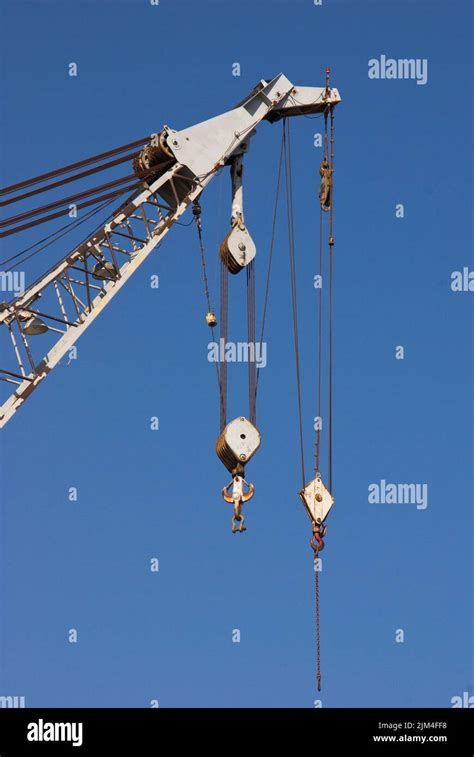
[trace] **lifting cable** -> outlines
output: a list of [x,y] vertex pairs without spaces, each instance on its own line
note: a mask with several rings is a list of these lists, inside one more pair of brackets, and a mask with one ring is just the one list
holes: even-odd
[[223,431],[227,423],[227,378],[228,372],[225,352],[228,341],[228,278],[229,274],[225,259],[221,258],[220,263],[220,345],[224,345],[224,359],[220,361],[219,375],[220,377],[220,432]]
[[249,419],[254,426],[256,425],[256,380],[257,376],[256,369],[256,330],[255,281],[255,261],[252,260],[246,269],[247,279],[247,311],[248,333],[248,341],[249,349],[253,348],[254,352],[253,359],[248,359],[248,381],[249,403]]
[[[300,360],[298,326],[297,297],[294,228],[291,163],[291,137],[289,123],[284,119],[285,170],[288,231],[290,270],[291,293],[293,322],[293,330],[298,413],[302,491],[306,484],[304,458],[304,443],[301,396],[301,383]],[[314,549],[315,593],[315,621],[316,643],[316,677],[317,691],[321,690],[321,661],[320,638],[320,612],[319,589],[319,573],[317,569],[318,550]]]
[[[320,191],[319,270],[322,282],[323,268],[323,214],[328,212],[328,367],[327,386],[328,396],[327,415],[328,431],[328,452],[327,459],[329,492],[323,488],[320,476],[321,421],[322,398],[323,328],[323,303],[322,286],[319,287],[319,298],[317,312],[317,410],[318,418],[315,443],[315,480],[332,501],[332,436],[333,366],[333,250],[334,246],[333,227],[333,182],[334,160],[334,109],[329,104],[324,113],[324,131],[323,160],[320,167]],[[299,431],[302,484],[302,494],[306,487],[304,460],[303,426],[301,400],[301,382],[296,277],[292,178],[291,167],[291,142],[289,125],[284,118],[283,134],[286,196],[287,210],[291,291],[292,306]],[[317,524],[313,522],[313,537],[310,541],[314,556],[315,592],[316,671],[317,691],[321,691],[321,649],[320,636],[319,553],[324,546],[322,538],[326,530],[320,519]],[[328,116],[330,121],[330,129],[328,138]]]
[[330,106],[330,196],[329,221],[329,237],[328,241],[329,253],[329,354],[328,377],[328,482],[329,490],[332,491],[332,395],[333,373],[333,250],[334,246],[333,227],[333,188],[334,184],[333,180],[334,168],[334,108]]
[[[223,358],[220,362],[219,376],[220,398],[220,432],[222,433],[227,424],[227,403],[228,369],[226,355],[226,347],[228,343],[229,303],[229,264],[230,252],[225,248],[225,239],[220,252],[220,346],[224,353]],[[256,395],[257,379],[256,356],[256,282],[255,263],[253,259],[246,267],[247,313],[247,328],[249,349],[254,351],[253,355],[249,355],[248,364],[248,386],[249,408],[249,420],[255,427],[256,423]]]
[[[231,228],[219,248],[220,299],[218,357],[216,364],[219,389],[219,436],[216,442],[216,452],[221,461],[232,475],[232,482],[222,489],[223,499],[235,505],[232,527],[233,533],[240,533],[246,530],[242,505],[253,497],[254,487],[245,481],[245,465],[260,445],[260,435],[256,426],[257,361],[256,328],[256,290],[255,247],[245,225],[242,200],[242,153],[238,153],[231,163],[232,195],[232,209]],[[229,273],[237,274],[246,268],[247,320],[248,401],[249,405],[248,421],[243,415],[228,423],[227,413],[228,387],[228,371],[229,283]],[[197,198],[192,209],[197,228],[204,290],[207,309],[206,321],[211,328],[214,343],[214,329],[218,322],[212,308],[204,248],[201,215],[201,207]]]
[[[283,122],[282,137],[280,150],[274,206],[270,246],[266,278],[264,301],[262,315],[262,320],[260,336],[260,343],[262,346],[264,337],[269,293],[273,256],[276,233],[276,227],[279,203],[280,188],[284,154],[285,141],[284,120]],[[261,367],[259,366],[257,370],[255,393],[255,402],[256,400]]]
[[[318,326],[317,345],[318,362],[317,365],[317,415],[318,421],[316,430],[315,451],[315,461],[314,474],[316,475],[320,468],[321,425],[320,421],[322,416],[321,413],[322,408],[321,401],[322,369],[322,336],[323,314],[323,290],[322,286],[323,276],[323,204],[320,197],[319,224],[319,269],[320,283],[318,297],[318,309],[317,322]],[[323,160],[327,153],[327,112],[324,113],[325,122],[323,148]]]
[[[278,166],[270,245],[267,268],[260,334],[260,344],[263,344],[270,288],[270,284],[278,214],[285,145],[285,128],[282,134]],[[195,200],[193,210],[198,232],[200,255],[205,298],[208,311],[206,319],[211,328],[213,341],[215,342],[214,329],[217,324],[211,302],[202,234],[201,207],[198,200]],[[256,348],[256,305],[255,264],[253,260],[246,268],[247,286],[247,319],[248,343]],[[221,344],[227,345],[229,312],[228,301],[228,267],[224,258],[220,260],[220,312],[219,316]],[[257,413],[257,393],[261,367],[257,367],[256,361],[249,360],[248,367],[249,401],[249,419],[255,426]],[[227,361],[222,361],[217,373],[220,397],[219,427],[221,432],[225,428],[227,421]]]
[[[217,456],[232,476],[231,481],[221,490],[224,501],[233,505],[232,533],[245,533],[243,505],[253,497],[255,486],[244,479],[247,464],[259,448],[261,439],[256,423],[257,351],[256,336],[256,309],[255,305],[256,275],[255,260],[256,248],[245,222],[243,196],[243,157],[246,149],[241,149],[232,156],[230,163],[232,191],[232,211],[230,229],[219,247],[220,269],[220,338],[219,342],[220,382],[220,433],[216,443]],[[235,277],[245,269],[247,303],[247,343],[228,343],[229,299],[229,272]],[[238,417],[228,422],[227,413],[228,361],[240,360],[241,345],[247,349],[245,360],[248,364],[248,418],[241,413]]]
[[[201,216],[202,211],[198,198],[193,203],[193,216],[197,227],[199,247],[205,298],[207,307],[207,313],[206,318],[208,326],[211,328],[212,340],[215,344],[215,327],[217,323],[211,304],[210,292],[209,288],[204,247]],[[222,406],[223,399],[221,383],[221,379],[218,364],[216,361],[216,367],[217,379],[219,388],[221,405]]]
[[292,306],[295,361],[299,431],[300,456],[302,480],[303,489],[305,485],[305,476],[303,430],[301,392],[301,380],[298,326],[297,300],[294,228],[292,189],[291,158],[291,139],[289,123],[285,117],[284,122],[284,150],[285,182],[287,206],[288,237],[289,243],[290,275]]

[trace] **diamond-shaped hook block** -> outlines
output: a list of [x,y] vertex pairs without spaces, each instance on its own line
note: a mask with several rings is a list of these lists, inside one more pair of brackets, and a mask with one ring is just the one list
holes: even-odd
[[330,492],[324,485],[320,476],[315,476],[317,477],[307,484],[299,493],[301,499],[310,518],[315,524],[319,524],[323,523],[334,503],[334,499]]

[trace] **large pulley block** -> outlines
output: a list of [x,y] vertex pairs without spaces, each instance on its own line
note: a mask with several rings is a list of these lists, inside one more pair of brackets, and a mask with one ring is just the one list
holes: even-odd
[[238,417],[226,425],[216,442],[216,452],[220,460],[231,473],[237,468],[241,470],[244,465],[250,460],[258,449],[261,443],[261,437],[258,430],[249,420],[244,417]]
[[242,225],[236,224],[227,235],[224,239],[220,247],[219,253],[222,261],[231,274],[237,274],[251,262],[256,257],[256,247],[246,227]]

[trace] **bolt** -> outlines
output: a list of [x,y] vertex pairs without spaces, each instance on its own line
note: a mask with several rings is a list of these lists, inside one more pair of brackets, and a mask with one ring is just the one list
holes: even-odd
[[322,495],[319,493],[318,492],[315,496],[316,501],[321,502],[322,500]]
[[245,461],[246,461],[247,458],[245,454],[242,454],[238,457],[240,457],[240,460]]
[[238,246],[239,250],[244,251],[246,250],[246,245],[242,242],[240,242]]

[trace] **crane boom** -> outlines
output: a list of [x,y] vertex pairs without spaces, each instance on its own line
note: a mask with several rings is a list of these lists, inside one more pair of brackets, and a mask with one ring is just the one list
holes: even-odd
[[[234,157],[245,152],[258,124],[263,120],[274,121],[287,116],[322,112],[341,101],[337,89],[294,86],[282,73],[271,81],[262,80],[251,95],[230,111],[180,131],[165,126],[159,136],[159,154],[166,157],[166,162],[155,166],[156,172],[144,180],[141,188],[120,206],[110,220],[26,289],[22,295],[7,303],[0,304],[0,332],[1,356],[0,379],[15,388],[0,407],[0,426],[2,428],[124,285],[136,270],[160,243],[173,225],[199,196],[218,171]],[[29,337],[48,333],[49,349],[38,359],[34,356]]]

